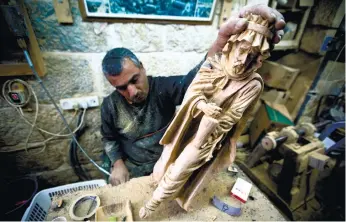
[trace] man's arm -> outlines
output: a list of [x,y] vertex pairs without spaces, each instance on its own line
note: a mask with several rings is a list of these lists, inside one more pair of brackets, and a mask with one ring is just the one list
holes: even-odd
[[117,131],[116,133],[115,127],[112,120],[112,111],[110,108],[111,103],[110,102],[107,97],[103,103],[102,102],[101,111],[101,136],[102,134],[103,147],[112,164],[112,166],[116,160],[124,158],[123,157],[123,152],[122,152],[119,144],[116,139]]
[[112,185],[117,185],[125,182],[129,180],[129,173],[122,159],[123,157],[123,153],[121,150],[120,144],[117,142],[116,137],[117,133],[114,125],[112,119],[112,110],[111,101],[107,101],[106,98],[101,107],[101,121],[102,123],[101,128],[101,132],[104,149],[111,162],[112,166],[111,175],[109,180]]

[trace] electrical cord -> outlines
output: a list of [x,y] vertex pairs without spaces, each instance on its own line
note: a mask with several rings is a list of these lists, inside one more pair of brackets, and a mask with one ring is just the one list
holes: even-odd
[[[53,136],[41,142],[43,146],[43,148],[39,151],[36,153],[34,154],[38,154],[44,151],[47,145],[47,143],[57,137],[58,136]],[[28,142],[32,133],[31,131],[31,134],[28,134],[25,144],[25,151],[28,151]],[[74,119],[77,113],[77,112],[76,110],[71,121]],[[63,128],[59,133],[63,132],[66,128]]]
[[[42,146],[43,146],[42,150],[37,153],[34,154],[36,154],[40,153],[45,150],[47,143],[52,140],[57,139],[58,139],[56,136],[53,136],[45,140],[40,142],[32,143],[29,146],[29,143],[25,143],[25,144],[24,148],[20,148],[13,150],[0,150],[0,153],[19,152],[18,151],[31,149],[36,148]],[[74,119],[76,117],[77,111],[78,110],[76,110],[70,122],[71,123]],[[63,128],[59,133],[60,133],[67,128]],[[43,136],[42,133],[41,135]]]
[[[75,173],[79,178],[81,180],[90,180],[91,178],[83,168],[80,163],[78,157],[78,151],[76,143],[75,143],[73,139],[70,144],[69,155],[70,164],[73,169]],[[75,134],[77,140],[79,139],[82,134],[83,134],[87,127],[86,125],[83,125]],[[83,115],[84,114],[80,113],[77,124],[79,125],[82,121]]]
[[[66,131],[66,127],[61,130],[61,131],[57,133],[53,133],[45,130],[41,128],[36,125],[38,116],[39,109],[39,105],[37,97],[35,92],[31,86],[27,83],[26,82],[19,79],[15,79],[13,80],[9,80],[5,82],[2,88],[2,94],[6,102],[11,106],[16,109],[16,110],[24,121],[31,126],[31,128],[27,137],[25,141],[25,148],[24,148],[27,152],[28,148],[28,143],[31,136],[35,127],[37,129],[43,132],[53,136],[41,142],[43,147],[39,152],[35,153],[36,154],[40,153],[44,151],[47,143],[57,137],[67,137],[71,135],[72,134],[61,134],[65,129]],[[11,102],[6,93],[6,88],[8,88],[8,92],[12,90],[12,85],[16,82],[18,82],[25,86],[29,94],[29,95],[25,102],[19,104],[15,104]],[[22,109],[25,105],[27,105],[30,100],[31,96],[33,96],[34,97],[36,106],[35,107],[35,113],[34,120],[35,121],[31,122],[26,118]],[[73,132],[75,133],[82,125],[83,124],[86,111],[86,109],[84,109],[82,116],[82,120],[78,126]],[[75,117],[77,113],[77,110],[76,110],[71,120],[71,123]],[[34,146],[34,148],[38,147],[39,146]]]
[[[26,83],[26,82],[19,79],[15,79],[13,80],[7,80],[4,84],[2,88],[2,94],[6,102],[10,104],[12,106],[18,108],[20,108],[24,106],[29,103],[30,99],[32,95],[33,90],[29,90],[32,89],[31,86]],[[22,84],[27,87],[27,88],[29,95],[25,102],[18,104],[13,104],[8,98],[5,94],[5,90],[7,85],[8,91],[11,91],[12,89],[12,85],[14,82],[18,82]]]
[[[20,112],[19,113],[24,116],[24,115],[21,109],[24,106],[29,102],[33,91],[30,85],[29,85],[24,81],[18,79],[16,80],[9,80],[4,83],[2,90],[2,94],[6,101],[13,107],[18,111],[19,108]],[[25,86],[26,86],[29,93],[29,95],[25,102],[23,103],[18,104],[14,104],[10,101],[5,93],[5,89],[7,85],[10,92],[12,88],[11,87],[14,82],[19,82]],[[27,152],[27,145],[30,138],[33,132],[34,127],[36,123],[38,115],[38,103],[36,103],[36,111],[34,119],[34,124],[32,125],[31,126],[29,133],[27,136],[25,143],[25,149]],[[35,97],[36,99],[36,94]],[[44,147],[45,149],[45,146]]]
[[24,40],[19,38],[18,42],[22,49],[23,49],[25,57],[38,82],[46,93],[50,100],[53,104],[55,108],[58,112],[63,122],[66,126],[66,127],[71,134],[72,138],[85,156],[87,157],[92,164],[102,172],[110,177],[110,173],[98,165],[87,153],[84,149],[79,143],[74,134],[72,130],[69,126],[64,116],[55,102],[50,93],[45,86],[42,81],[35,69],[32,62],[29,54],[26,48],[26,45]]
[[[71,136],[71,133],[67,134],[61,134],[62,131],[61,131],[57,133],[50,132],[41,128],[35,125],[38,117],[39,107],[38,99],[36,94],[32,87],[27,83],[26,82],[19,79],[15,79],[13,80],[9,80],[4,83],[2,90],[2,94],[6,102],[13,107],[17,109],[16,110],[20,115],[26,123],[39,130],[47,134],[58,137],[66,137]],[[20,104],[14,104],[11,102],[6,94],[6,91],[7,85],[10,92],[11,88],[10,88],[13,83],[14,82],[18,82],[24,85],[29,93],[28,99],[24,103]],[[35,114],[34,121],[30,122],[25,116],[22,110],[22,106],[23,108],[29,101],[31,96],[33,96],[35,101]],[[80,128],[82,124],[81,124],[72,132],[74,133]],[[66,128],[67,127],[63,128],[66,129]]]
[[[15,80],[9,80],[5,82],[2,88],[2,95],[7,103],[13,107],[17,109],[15,110],[19,113],[21,118],[28,124],[44,133],[48,134],[52,136],[62,137],[66,137],[71,136],[71,133],[67,134],[61,134],[62,131],[61,131],[57,133],[53,133],[36,126],[36,121],[38,116],[39,106],[37,96],[35,92],[31,86],[26,82],[22,80],[18,79],[13,79]],[[9,88],[8,90],[11,90],[10,86],[14,83],[12,82],[18,82],[24,85],[27,89],[29,93],[29,97],[28,97],[27,101],[22,104],[14,104],[9,100],[7,95],[6,94],[6,88],[7,84]],[[33,122],[30,122],[25,116],[22,109],[28,102],[29,101],[31,96],[33,96],[35,100],[35,108],[36,110],[34,120]],[[81,124],[72,132],[74,133],[80,128],[82,124]]]

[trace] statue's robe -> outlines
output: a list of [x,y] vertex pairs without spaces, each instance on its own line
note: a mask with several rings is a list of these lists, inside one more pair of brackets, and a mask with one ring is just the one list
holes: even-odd
[[[230,164],[230,157],[231,153],[236,151],[236,142],[243,130],[251,112],[258,99],[263,87],[263,83],[261,78],[257,73],[253,73],[242,80],[233,80],[221,70],[220,64],[217,57],[208,59],[202,67],[187,91],[184,100],[180,109],[171,123],[160,142],[164,146],[164,150],[159,160],[154,167],[153,178],[158,184],[156,193],[165,192],[163,199],[169,198],[171,194],[178,191],[174,196],[183,209],[188,210],[192,199],[210,178],[211,174],[215,174],[218,170]],[[173,167],[175,162],[186,146],[193,138],[198,129],[199,123],[204,114],[196,108],[197,103],[203,100],[207,103],[215,103],[222,108],[221,115],[217,118],[218,124],[216,128],[207,139],[205,144],[201,147],[199,155],[194,164],[188,167],[179,178],[170,178],[169,173],[169,167]],[[227,97],[221,99],[219,94],[226,90]]]

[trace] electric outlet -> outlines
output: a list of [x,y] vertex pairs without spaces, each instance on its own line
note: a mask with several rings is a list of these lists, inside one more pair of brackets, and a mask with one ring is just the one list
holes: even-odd
[[60,106],[61,106],[63,110],[68,110],[78,108],[86,108],[95,107],[99,106],[99,101],[97,96],[89,96],[87,97],[71,98],[65,99],[61,99],[60,102]]

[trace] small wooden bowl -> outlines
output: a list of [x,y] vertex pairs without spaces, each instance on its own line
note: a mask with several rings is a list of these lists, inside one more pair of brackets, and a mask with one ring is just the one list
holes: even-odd
[[127,221],[132,222],[133,220],[132,208],[131,203],[129,200],[118,203],[116,203],[105,206],[99,207],[96,212],[95,219],[95,221],[110,221],[111,216],[112,217],[116,217],[117,221],[121,221],[124,216],[126,216],[125,220],[122,221]]

